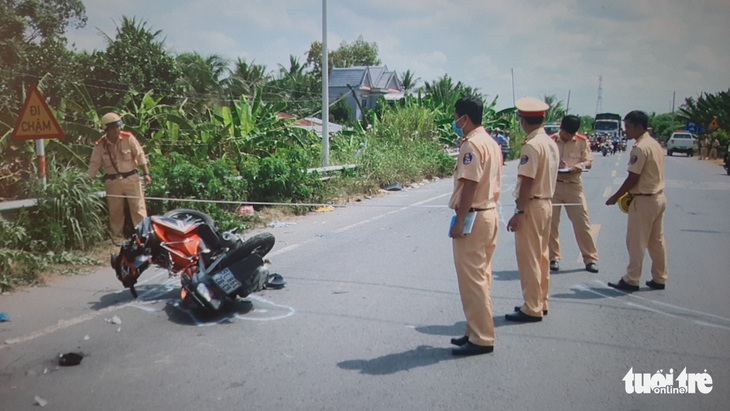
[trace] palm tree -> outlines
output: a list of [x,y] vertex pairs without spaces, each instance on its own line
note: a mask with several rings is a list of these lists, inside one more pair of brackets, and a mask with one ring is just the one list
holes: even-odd
[[229,74],[228,60],[221,56],[216,54],[212,54],[205,58],[196,52],[191,53],[185,53],[178,55],[176,60],[182,72],[182,76],[180,80],[182,86],[188,98],[195,102],[195,106],[201,109],[211,109],[220,103],[224,96],[224,77]]
[[545,123],[560,122],[567,113],[563,106],[563,102],[557,99],[555,95],[547,95],[543,97],[544,102],[550,106],[546,114]]
[[235,63],[232,71],[227,83],[227,91],[233,96],[237,97],[242,95],[249,96],[253,96],[268,83],[271,81],[271,75],[267,73],[267,69],[265,65],[254,64],[253,61],[250,63],[243,59],[239,58]]
[[726,129],[730,128],[730,88],[726,91],[715,94],[703,93],[695,100],[691,97],[685,99],[685,103],[679,108],[677,116],[680,120],[691,122],[700,125],[706,130],[715,117],[721,128]]
[[402,77],[401,82],[403,88],[406,95],[415,88],[417,84],[422,78],[415,78],[415,74],[410,70],[406,70],[403,75],[403,79]]
[[435,106],[442,105],[448,109],[453,108],[454,105],[459,98],[472,95],[482,99],[482,97],[477,89],[465,85],[460,82],[454,84],[452,78],[446,74],[444,76],[431,83],[427,82],[424,83],[424,87],[427,97]]

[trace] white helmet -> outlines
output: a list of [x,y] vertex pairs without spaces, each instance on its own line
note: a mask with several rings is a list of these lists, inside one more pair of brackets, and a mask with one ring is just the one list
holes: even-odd
[[111,112],[106,114],[101,118],[102,127],[106,129],[108,126],[116,123],[120,126],[124,124],[121,118],[117,113]]

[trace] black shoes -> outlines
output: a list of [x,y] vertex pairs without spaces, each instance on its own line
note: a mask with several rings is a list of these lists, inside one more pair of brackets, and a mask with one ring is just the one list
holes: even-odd
[[609,282],[608,286],[624,291],[631,292],[637,291],[639,290],[639,286],[632,285],[627,283],[622,279],[617,283],[613,283]]
[[597,264],[595,262],[592,262],[587,264],[586,263],[585,270],[591,273],[598,273],[599,271]]
[[[514,309],[515,312],[520,312],[521,310],[521,306],[515,306]],[[546,316],[548,314],[548,310],[543,310],[543,316]]]
[[665,285],[665,284],[656,283],[654,280],[651,280],[646,282],[646,285],[651,288],[657,290],[664,290],[666,286]]
[[455,356],[469,356],[485,354],[493,352],[495,346],[482,346],[474,344],[470,342],[466,342],[464,345],[458,348],[452,349],[452,354]]
[[[585,269],[589,272],[594,273],[598,273],[599,271],[598,267],[596,262],[586,263]],[[550,271],[552,272],[556,272],[560,270],[560,268],[559,261],[555,260],[551,260],[550,263]]]
[[550,263],[550,272],[559,271],[559,262],[556,260],[551,260]]
[[542,321],[542,317],[531,316],[524,313],[519,309],[516,313],[512,314],[506,314],[504,318],[508,321],[527,323],[528,322],[538,322]]
[[468,337],[469,336],[464,335],[464,336],[456,338],[452,338],[450,341],[452,345],[459,346],[459,347],[463,346],[469,342]]

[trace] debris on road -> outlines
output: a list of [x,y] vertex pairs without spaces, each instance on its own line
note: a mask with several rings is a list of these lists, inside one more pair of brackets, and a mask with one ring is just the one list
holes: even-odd
[[401,183],[393,183],[385,186],[382,188],[386,191],[402,191],[403,189],[403,185],[402,187]]
[[106,322],[111,324],[118,325],[122,323],[122,321],[119,317],[115,315],[114,317],[108,318],[105,319]]
[[58,364],[61,366],[74,366],[79,365],[84,357],[83,353],[79,353],[69,352],[71,353],[61,354],[59,357]]
[[37,395],[33,397],[35,402],[34,404],[39,406],[41,407],[45,407],[48,403],[48,401],[44,399]]
[[278,220],[274,220],[276,221],[271,222],[268,226],[272,228],[282,228],[290,225],[294,225],[296,223],[287,222],[283,222]]
[[0,322],[9,322],[10,320],[10,318],[8,314],[3,312],[0,312]]

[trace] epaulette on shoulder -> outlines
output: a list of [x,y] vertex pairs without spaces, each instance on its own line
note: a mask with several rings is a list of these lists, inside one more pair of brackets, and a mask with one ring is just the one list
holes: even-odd
[[575,134],[576,138],[588,141],[589,139],[586,135],[579,133],[577,133]]
[[557,140],[559,136],[559,135],[560,134],[556,133],[549,136],[549,137],[555,141],[557,141]]
[[127,131],[120,131],[120,139],[123,138],[128,138],[134,135],[131,132]]
[[95,143],[97,145],[101,143],[105,138],[103,135],[102,137],[98,139]]

